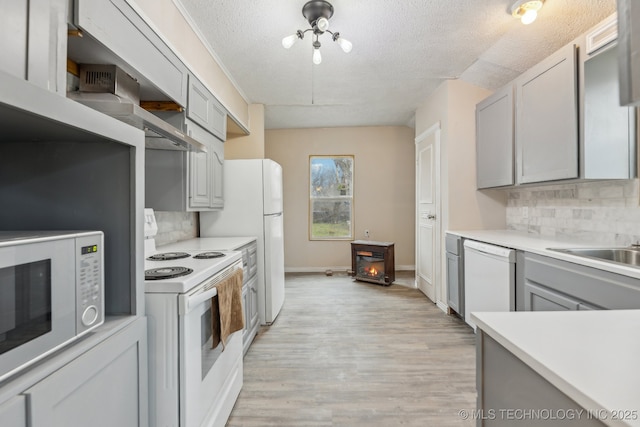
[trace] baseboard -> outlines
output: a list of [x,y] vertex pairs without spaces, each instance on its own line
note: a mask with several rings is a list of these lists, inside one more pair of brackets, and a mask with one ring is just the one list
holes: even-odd
[[[345,273],[351,270],[351,266],[331,266],[329,267],[285,267],[285,273],[324,273],[328,270],[337,273]],[[413,265],[395,265],[395,271],[415,271],[415,266]]]
[[443,312],[448,313],[448,307],[444,302],[438,301],[436,304]]

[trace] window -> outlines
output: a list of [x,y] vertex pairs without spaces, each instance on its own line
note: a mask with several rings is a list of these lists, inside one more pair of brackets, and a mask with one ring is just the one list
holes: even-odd
[[354,156],[310,156],[310,240],[351,240],[353,236],[353,178]]

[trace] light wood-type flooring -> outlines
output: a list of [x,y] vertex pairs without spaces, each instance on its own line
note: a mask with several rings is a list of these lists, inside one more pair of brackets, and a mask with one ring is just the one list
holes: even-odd
[[262,328],[244,360],[244,385],[227,425],[231,427],[329,427],[415,426],[420,427],[472,426],[475,422],[459,417],[460,410],[474,410],[476,402],[475,377],[475,337],[470,327],[457,317],[447,315],[417,290],[402,284],[410,281],[401,277],[389,287],[354,281],[346,275],[291,274],[286,277],[286,298],[283,309],[272,326]]

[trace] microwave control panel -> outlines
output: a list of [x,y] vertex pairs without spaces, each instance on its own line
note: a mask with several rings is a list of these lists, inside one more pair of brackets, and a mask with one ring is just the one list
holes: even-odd
[[76,237],[76,267],[77,271],[76,294],[77,311],[78,315],[76,323],[77,334],[83,333],[100,325],[104,322],[104,281],[103,262],[104,256],[103,237],[102,233],[83,236]]

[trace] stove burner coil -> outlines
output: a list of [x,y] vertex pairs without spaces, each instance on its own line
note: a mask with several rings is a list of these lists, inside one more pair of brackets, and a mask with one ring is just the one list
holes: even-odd
[[190,256],[188,253],[184,252],[168,252],[164,253],[161,253],[153,255],[147,258],[147,260],[158,261],[174,260],[179,259],[186,258]]
[[193,258],[200,259],[209,259],[222,257],[226,256],[223,253],[219,252],[205,252],[193,256]]
[[188,268],[184,267],[161,267],[159,268],[145,270],[145,280],[158,280],[174,278],[184,276],[189,274],[193,272],[193,269]]

